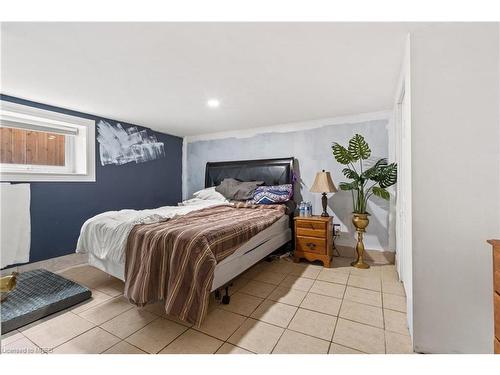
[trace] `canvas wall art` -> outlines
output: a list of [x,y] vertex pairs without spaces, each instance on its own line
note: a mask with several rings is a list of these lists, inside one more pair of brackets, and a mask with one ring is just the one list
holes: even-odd
[[99,145],[101,165],[121,165],[132,162],[139,163],[145,162],[165,157],[164,143],[158,141],[155,135],[148,134],[146,129],[140,130],[135,126],[124,129],[120,123],[114,126],[107,122],[101,120],[97,125],[97,138]]

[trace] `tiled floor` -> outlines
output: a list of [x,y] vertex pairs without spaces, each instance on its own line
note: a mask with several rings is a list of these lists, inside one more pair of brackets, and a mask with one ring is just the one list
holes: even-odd
[[328,353],[333,354],[362,353],[412,353],[411,344],[406,322],[406,307],[403,287],[398,281],[394,266],[373,266],[368,270],[355,269],[349,266],[350,259],[335,257],[333,267],[329,269],[310,263],[294,263],[287,259],[260,263],[246,272],[233,283],[230,305],[220,305],[212,298],[207,318],[201,327],[194,327],[165,315],[162,304],[149,305],[142,309],[132,306],[123,296],[123,283],[90,266],[82,266],[69,269],[61,274],[91,288],[94,295],[90,300],[1,337],[2,352],[29,353],[121,353],[134,354],[157,353],[218,353],[222,354],[283,353]]

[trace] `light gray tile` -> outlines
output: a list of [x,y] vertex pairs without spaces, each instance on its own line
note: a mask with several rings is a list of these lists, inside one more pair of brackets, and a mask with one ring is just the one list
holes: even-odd
[[290,330],[286,330],[281,337],[273,351],[273,354],[326,354],[328,351],[330,342],[328,341],[306,335]]
[[92,308],[86,310],[78,314],[81,317],[97,325],[99,325],[134,307],[135,306],[131,304],[123,297],[117,297],[106,301]]
[[229,339],[228,342],[232,344],[258,354],[266,354],[270,353],[278,341],[285,329],[270,324],[252,319],[248,319],[244,323]]
[[197,331],[190,329],[181,335],[160,352],[160,354],[213,354],[223,345],[223,341],[214,338]]
[[219,308],[224,310],[233,312],[242,315],[249,317],[253,311],[259,306],[263,299],[242,293],[238,292],[231,296],[230,303],[226,305],[222,304],[219,305]]
[[309,292],[317,294],[324,295],[341,299],[343,298],[346,287],[347,286],[343,285],[316,280],[309,291]]
[[295,267],[294,266],[290,273],[291,275],[299,277],[306,278],[316,279],[322,270],[324,268],[321,266],[308,264],[306,265],[298,263]]
[[402,283],[398,281],[388,280],[383,279],[382,282],[382,289],[383,293],[394,294],[401,296],[406,296],[403,285]]
[[385,352],[384,330],[371,326],[339,318],[332,341],[335,343],[367,353],[384,354]]
[[336,316],[338,315],[342,301],[341,299],[336,298],[312,293],[308,293],[304,300],[302,302],[300,306],[302,308]]
[[70,312],[65,313],[36,325],[23,331],[23,334],[35,344],[44,350],[49,350],[93,328],[94,324]]
[[339,271],[333,268],[324,268],[319,274],[317,278],[317,280],[318,280],[346,285],[348,280],[349,274],[344,272]]
[[23,336],[22,337],[10,342],[6,344],[6,343],[2,342],[1,347],[1,353],[4,354],[44,354],[43,350],[32,342],[27,337]]
[[280,284],[280,283],[286,276],[286,275],[282,273],[265,270],[265,271],[259,273],[252,279],[254,280],[276,285]]
[[380,292],[381,290],[381,279],[379,278],[366,277],[358,276],[351,274],[349,277],[348,281],[348,285],[355,287],[367,289],[376,291]]
[[329,354],[364,354],[361,351],[349,348],[342,345],[337,344],[332,342],[329,350]]
[[143,309],[137,308],[132,308],[110,320],[102,324],[101,327],[102,328],[116,336],[123,339],[145,326],[152,321],[158,318],[158,316]]
[[130,336],[124,341],[126,341],[144,351],[150,353],[157,353],[181,334],[189,328],[186,327],[163,318],[159,318]]
[[193,327],[202,332],[219,339],[225,341],[241,326],[246,319],[244,316],[221,309],[214,309],[208,313],[201,326],[202,327]]
[[399,334],[394,332],[386,331],[385,334],[386,346],[386,350],[387,354],[413,354],[413,347],[412,342],[410,336],[406,335]]
[[406,313],[406,297],[393,294],[383,293],[383,306],[384,308],[401,312]]
[[313,285],[314,281],[313,279],[300,277],[291,275],[288,275],[280,284],[281,287],[285,287],[287,288],[294,289],[307,292],[311,287]]
[[288,304],[294,306],[299,306],[302,301],[308,292],[295,289],[290,289],[292,288],[278,286],[269,296],[268,299],[282,303]]
[[110,348],[114,345],[118,343],[120,339],[98,327],[92,329],[57,347],[53,352],[55,354],[99,354]]
[[407,322],[407,317],[405,313],[403,313],[391,310],[384,309],[384,313],[385,329],[387,330],[406,335],[409,335],[409,332]]
[[297,307],[269,300],[265,300],[252,314],[251,317],[255,319],[286,328],[290,322],[294,315],[297,310]]
[[299,308],[297,312],[288,327],[289,329],[319,338],[325,340],[330,341],[334,331],[336,321],[336,317],[329,315]]
[[364,304],[359,303],[347,300],[344,300],[341,308],[339,316],[345,319],[347,319],[381,328],[384,328],[384,321],[382,312],[382,308]]
[[370,305],[378,307],[382,307],[382,296],[381,292],[358,288],[350,286],[347,287],[345,294],[344,299],[356,302]]
[[219,350],[215,353],[218,354],[255,354],[247,350],[228,343],[224,343]]
[[276,287],[276,285],[258,281],[253,280],[250,281],[244,286],[240,289],[240,292],[254,296],[262,298],[267,298]]
[[130,344],[125,341],[121,341],[104,352],[102,353],[105,354],[147,354],[147,353],[134,346]]

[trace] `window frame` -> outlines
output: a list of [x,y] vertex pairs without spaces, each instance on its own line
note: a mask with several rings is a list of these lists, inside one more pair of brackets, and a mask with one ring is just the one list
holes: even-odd
[[1,100],[0,105],[0,120],[5,123],[5,127],[16,127],[12,123],[18,122],[21,129],[50,132],[65,134],[65,166],[47,166],[31,164],[22,164],[0,163],[0,182],[95,182],[95,121],[88,119]]

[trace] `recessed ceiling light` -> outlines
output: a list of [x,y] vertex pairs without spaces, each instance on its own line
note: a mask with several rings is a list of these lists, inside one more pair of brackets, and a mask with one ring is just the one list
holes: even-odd
[[217,99],[209,99],[207,102],[207,106],[210,108],[218,108],[220,105],[220,101]]

